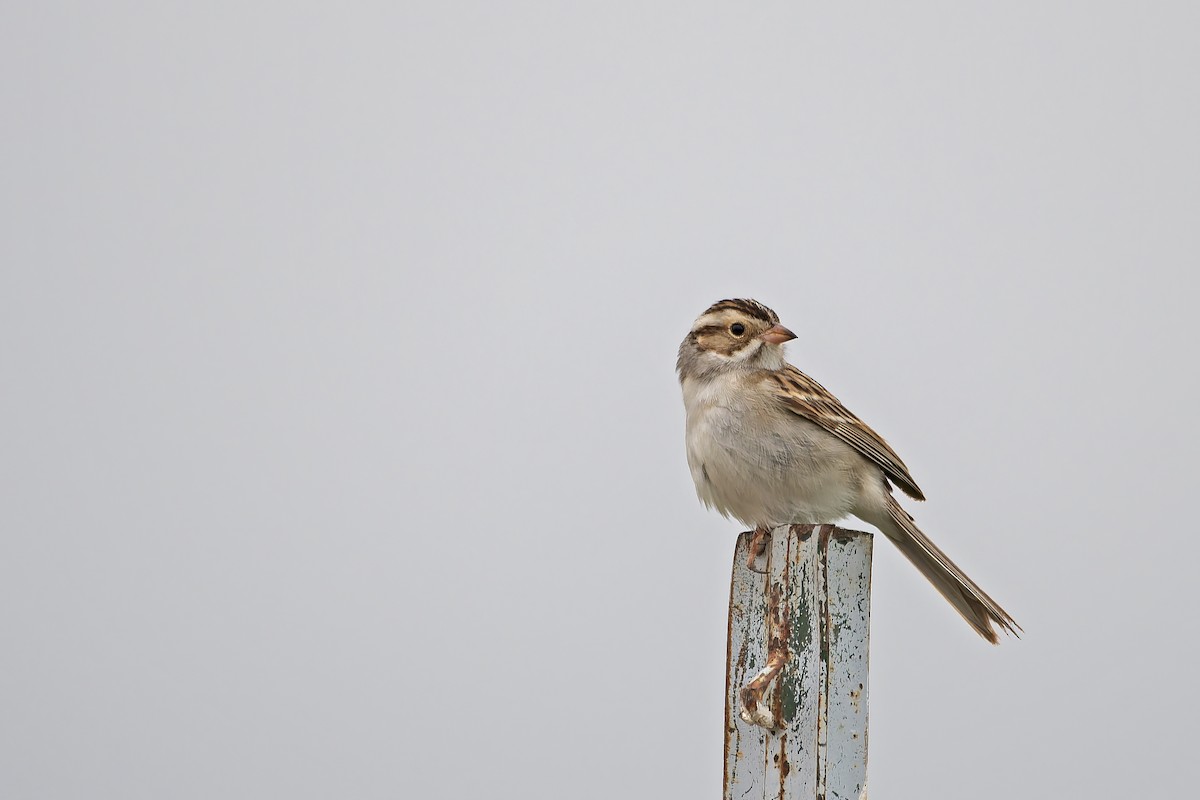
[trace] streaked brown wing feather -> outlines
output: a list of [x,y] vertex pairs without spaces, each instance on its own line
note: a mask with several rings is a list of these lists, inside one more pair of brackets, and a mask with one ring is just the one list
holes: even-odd
[[840,401],[818,383],[789,364],[782,370],[770,373],[778,388],[778,398],[788,410],[824,428],[845,442],[881,468],[887,477],[909,496],[918,500],[925,500],[924,496],[901,459],[879,435],[842,405]]

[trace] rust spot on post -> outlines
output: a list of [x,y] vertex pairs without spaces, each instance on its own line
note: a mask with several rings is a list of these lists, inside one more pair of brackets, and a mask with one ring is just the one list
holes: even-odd
[[777,693],[773,709],[767,709],[763,702],[763,696],[770,683],[775,680],[786,664],[790,655],[787,644],[791,631],[782,597],[782,586],[773,583],[768,593],[767,615],[768,619],[768,651],[767,664],[740,692],[742,707],[741,717],[746,721],[770,729],[778,728],[781,723],[779,710],[780,698]]

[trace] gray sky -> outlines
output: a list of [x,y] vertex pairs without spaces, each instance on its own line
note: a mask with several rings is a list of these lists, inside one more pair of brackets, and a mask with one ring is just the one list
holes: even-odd
[[0,377],[0,796],[8,798],[673,798],[718,796],[721,771],[725,614],[735,526],[698,505],[685,462],[674,350],[696,314],[722,296],[757,297],[800,334],[788,355],[896,446],[931,500],[910,506],[925,530],[1025,626],[1025,639],[985,646],[885,541],[875,550],[869,780],[876,797],[1183,797],[1195,742],[1194,455],[1198,448],[1196,271],[1200,247],[1200,73],[1194,4],[1037,3],[864,5],[637,3],[580,4],[8,3],[0,13]]

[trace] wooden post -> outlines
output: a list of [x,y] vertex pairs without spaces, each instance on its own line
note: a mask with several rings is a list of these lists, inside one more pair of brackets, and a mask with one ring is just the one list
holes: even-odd
[[796,525],[775,528],[753,571],[748,565],[752,533],[741,534],[735,552],[730,601],[726,686],[724,800],[866,800],[869,605],[872,535],[828,526]]

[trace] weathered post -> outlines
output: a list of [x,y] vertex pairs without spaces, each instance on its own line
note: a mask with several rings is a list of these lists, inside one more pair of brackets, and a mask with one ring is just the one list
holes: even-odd
[[749,567],[752,533],[741,534],[736,546],[730,598],[725,719],[724,800],[858,800],[866,798],[869,607],[872,535],[827,526],[793,525],[772,530],[764,553]]

